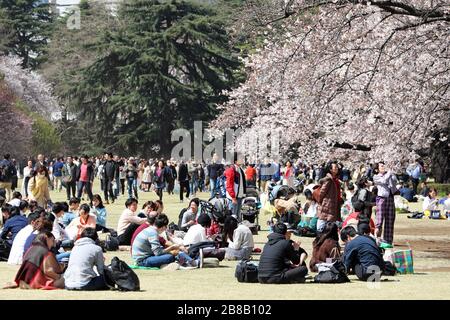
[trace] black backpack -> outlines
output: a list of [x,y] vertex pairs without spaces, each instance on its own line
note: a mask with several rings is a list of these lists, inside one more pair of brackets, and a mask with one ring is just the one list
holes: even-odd
[[117,251],[119,248],[119,241],[117,237],[113,235],[107,235],[105,242],[104,247],[106,251]]
[[345,266],[342,262],[341,260],[337,260],[330,268],[329,270],[319,272],[314,278],[314,282],[317,283],[343,283],[350,282],[350,281],[346,274],[346,270]]
[[238,282],[253,283],[257,283],[258,281],[258,266],[249,260],[242,260],[236,265],[235,274],[236,279],[237,278]]
[[179,230],[182,230],[182,221],[184,213],[188,210],[187,208],[183,208],[180,212],[178,219],[178,224]]
[[216,248],[216,242],[214,241],[202,241],[197,243],[196,243],[189,246],[188,253],[191,258],[196,259],[199,257],[199,253],[200,249],[207,248]]
[[14,175],[15,173],[14,167],[12,164],[4,162],[0,162],[0,181],[5,182],[9,182]]
[[118,258],[119,257],[115,257],[111,260],[111,264],[105,267],[105,278],[107,285],[113,289],[117,288],[120,291],[140,291],[140,282],[138,277],[134,271],[123,261]]

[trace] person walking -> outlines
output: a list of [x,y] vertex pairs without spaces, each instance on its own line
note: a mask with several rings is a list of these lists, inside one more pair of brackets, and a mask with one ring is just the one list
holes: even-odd
[[110,197],[113,204],[116,198],[116,197],[113,191],[113,183],[118,183],[115,176],[118,176],[118,166],[113,159],[112,153],[106,153],[105,156],[106,161],[104,163],[103,172],[104,190],[104,194],[105,204],[109,204],[108,194]]
[[87,155],[83,155],[81,158],[81,164],[76,169],[75,181],[77,182],[77,187],[78,191],[77,194],[77,198],[81,198],[84,190],[87,193],[91,203],[93,198],[92,190],[92,186],[94,178],[94,170],[92,162],[89,161]]
[[182,160],[179,165],[178,174],[178,179],[180,186],[180,202],[183,202],[183,194],[186,189],[186,198],[189,198],[190,192],[189,181],[189,177],[188,168],[185,162]]
[[207,175],[210,180],[210,184],[209,182],[210,187],[211,195],[210,193],[211,198],[214,198],[216,194],[219,190],[218,191],[217,179],[222,175],[225,170],[223,164],[219,162],[219,158],[217,154],[214,154],[212,159],[212,163],[211,164],[207,166],[207,170],[208,174]]
[[62,169],[62,181],[66,188],[67,198],[69,202],[71,198],[75,198],[76,186],[76,171],[77,167],[75,163],[73,161],[73,157],[69,156],[66,161]]

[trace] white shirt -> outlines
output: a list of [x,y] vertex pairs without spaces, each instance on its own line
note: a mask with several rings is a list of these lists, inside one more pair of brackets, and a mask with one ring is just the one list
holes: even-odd
[[450,199],[449,197],[446,201],[445,199],[444,206],[444,210],[446,211],[450,211]]
[[31,172],[33,169],[34,168],[30,168],[27,166],[28,167],[24,167],[24,177],[31,177]]
[[200,224],[196,224],[192,226],[191,226],[188,231],[184,237],[183,241],[183,245],[187,246],[190,245],[204,241],[208,241],[208,239],[206,236],[206,231],[204,227],[203,228]]
[[232,242],[229,238],[228,243],[229,243],[228,247],[232,249],[239,250],[245,247],[253,248],[254,246],[254,242],[252,233],[250,229],[246,225],[242,224],[241,224],[234,230],[233,235],[233,240]]
[[24,248],[26,240],[30,236],[33,231],[33,227],[30,225],[28,225],[21,230],[20,230],[14,239],[10,253],[7,263],[9,264],[16,265],[21,265],[24,252]]
[[430,211],[434,210],[438,210],[437,203],[438,205],[438,203],[437,199],[432,199],[427,196],[427,197],[424,198],[423,205],[423,211],[430,210]]
[[19,207],[20,203],[21,200],[16,198],[14,199],[13,199],[8,203],[11,205],[17,207]]

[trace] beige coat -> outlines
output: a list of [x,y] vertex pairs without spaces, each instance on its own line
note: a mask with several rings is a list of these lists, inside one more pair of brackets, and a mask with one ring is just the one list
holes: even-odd
[[48,179],[44,174],[39,175],[39,174],[29,180],[28,187],[28,192],[30,200],[34,200],[37,201],[38,205],[43,208],[47,208],[47,203],[50,199]]

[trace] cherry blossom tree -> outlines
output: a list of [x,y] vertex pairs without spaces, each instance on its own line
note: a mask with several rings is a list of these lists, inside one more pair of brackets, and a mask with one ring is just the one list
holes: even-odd
[[41,75],[34,71],[22,68],[22,59],[16,56],[9,55],[11,56],[0,56],[0,73],[3,74],[4,80],[17,97],[21,99],[28,107],[31,111],[36,113],[48,120],[51,120],[60,116],[61,109],[56,99],[53,95],[51,86]]
[[1,125],[0,130],[0,149],[3,152],[9,152],[14,157],[23,157],[28,154],[31,140],[32,124],[32,119],[15,108],[14,105],[16,98],[13,93],[8,87],[4,81],[0,79],[0,121]]
[[450,124],[449,94],[450,80],[450,21],[448,0],[433,0],[364,1],[360,0],[270,0],[266,1],[250,0],[247,4],[238,27],[254,29],[256,33],[264,33],[266,39],[262,48],[244,60],[249,73],[247,81],[237,89],[229,93],[230,101],[221,106],[221,114],[210,124],[213,129],[243,128],[241,139],[255,140],[259,134],[279,129],[283,132],[281,150],[285,153],[294,148],[304,160],[316,163],[335,157],[351,165],[368,161],[385,161],[388,165],[398,169],[427,151],[431,144],[438,140],[448,146],[448,135]]

